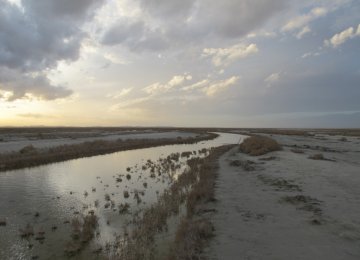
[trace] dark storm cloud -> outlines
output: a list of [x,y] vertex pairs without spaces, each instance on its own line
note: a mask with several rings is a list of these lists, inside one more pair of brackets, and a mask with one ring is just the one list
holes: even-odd
[[[104,33],[102,43],[112,45],[121,44],[131,48],[139,42],[137,50],[140,48],[157,50],[171,46],[176,46],[190,44],[197,44],[203,42],[206,38],[223,40],[223,38],[234,38],[243,36],[268,21],[272,16],[285,8],[285,0],[243,0],[239,1],[225,0],[221,1],[213,0],[184,1],[154,0],[139,0],[141,10],[145,17],[150,17],[150,21],[144,21],[141,16],[136,20],[130,23],[124,20],[120,20]],[[148,29],[154,27],[158,29]]]
[[[0,89],[9,91],[16,90],[13,97],[22,96],[21,92],[27,93],[28,92],[46,99],[52,99],[65,96],[71,94],[71,91],[63,88],[54,88],[49,82],[44,75],[35,77],[28,74],[31,73],[38,73],[57,65],[58,61],[64,60],[71,61],[78,59],[82,40],[86,36],[80,28],[92,15],[94,11],[102,1],[90,0],[79,0],[75,1],[69,0],[62,1],[52,0],[23,0],[21,8],[12,4],[5,0],[0,0],[0,76]],[[4,79],[4,74],[9,72],[13,75],[21,75],[21,79],[13,78],[11,83],[8,79]]]

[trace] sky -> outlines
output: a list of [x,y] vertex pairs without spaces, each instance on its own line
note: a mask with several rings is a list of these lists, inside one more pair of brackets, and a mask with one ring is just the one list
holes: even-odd
[[360,1],[352,0],[175,0],[0,0],[0,126],[174,126],[197,127],[291,127],[295,128],[316,127],[360,127]]

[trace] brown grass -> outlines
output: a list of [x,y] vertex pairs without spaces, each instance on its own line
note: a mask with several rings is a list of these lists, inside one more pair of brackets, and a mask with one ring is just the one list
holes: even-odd
[[209,239],[213,236],[214,228],[212,224],[207,217],[202,216],[200,212],[197,210],[200,205],[215,200],[214,197],[215,182],[217,175],[218,164],[217,159],[224,153],[229,150],[232,146],[223,146],[211,150],[209,156],[202,160],[200,164],[197,161],[189,166],[194,169],[198,168],[198,181],[194,184],[190,193],[187,197],[186,205],[187,207],[187,216],[182,221],[177,230],[174,243],[173,243],[171,251],[168,257],[169,260],[182,259],[202,259],[201,256],[203,249]]
[[77,144],[63,145],[46,149],[38,149],[28,145],[18,152],[4,153],[0,154],[0,171],[30,167],[51,163],[64,161],[77,158],[88,157],[121,151],[167,145],[184,144],[191,144],[205,140],[210,140],[215,138],[219,135],[212,133],[208,133],[205,135],[201,135],[194,138],[193,137],[181,139],[134,139],[110,141],[99,140]]
[[89,213],[91,214],[86,215],[81,218],[73,218],[71,222],[72,231],[71,236],[71,240],[67,242],[65,246],[64,251],[67,256],[73,256],[80,252],[85,246],[88,243],[93,239],[95,231],[98,225],[98,218],[93,213]]
[[[186,223],[186,229],[189,234],[197,234],[194,237],[194,243],[190,243],[192,247],[198,248],[192,251],[195,258],[197,252],[201,252],[201,246],[204,242],[204,239],[210,236],[207,231],[209,226],[205,220],[201,220],[201,222],[194,222],[193,217],[199,204],[213,199],[214,193],[215,168],[217,158],[234,145],[230,145],[212,149],[208,157],[203,159],[197,158],[187,160],[189,169],[179,176],[177,180],[159,196],[158,201],[150,207],[144,210],[140,216],[135,216],[132,222],[135,225],[130,234],[119,239],[114,247],[118,248],[117,255],[118,259],[155,259],[155,242],[154,244],[155,235],[163,231],[167,230],[167,221],[170,216],[179,214],[180,210],[180,206],[186,202],[187,215],[183,222]],[[175,252],[181,251],[180,248],[187,242],[184,235],[178,234],[173,246]],[[166,160],[162,162],[172,164],[171,161]],[[185,229],[182,224],[179,228],[181,230]],[[172,255],[176,256],[176,252]]]
[[309,159],[316,160],[325,160],[325,156],[324,158],[323,154],[319,153],[320,154],[316,154],[309,156]]
[[253,156],[257,156],[266,154],[273,151],[277,151],[282,149],[281,145],[276,142],[275,140],[268,137],[262,136],[252,136],[250,137],[245,139],[240,145],[239,149],[243,152]]

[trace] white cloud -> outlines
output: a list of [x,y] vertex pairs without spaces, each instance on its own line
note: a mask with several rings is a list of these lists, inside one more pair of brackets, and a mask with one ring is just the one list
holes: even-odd
[[121,89],[121,90],[117,92],[112,94],[108,94],[107,96],[108,98],[117,99],[121,98],[129,94],[132,90],[132,88],[125,88]]
[[310,30],[309,26],[304,26],[306,27],[303,27],[301,31],[300,31],[296,34],[296,38],[300,39],[306,34],[311,32],[311,28]]
[[267,31],[261,31],[259,32],[255,32],[257,33],[253,32],[246,35],[246,37],[250,39],[253,38],[263,37],[266,38],[273,38],[277,36],[278,35],[274,32],[270,31],[271,32]]
[[302,28],[306,27],[308,23],[309,23],[317,18],[321,17],[327,14],[327,9],[326,9],[322,7],[316,7],[318,8],[313,8],[310,12],[304,15],[299,16],[289,21],[282,27],[282,31],[287,32],[296,30]]
[[240,59],[245,58],[250,55],[253,54],[257,53],[259,51],[256,44],[242,45],[244,44],[238,44],[232,46],[228,48],[205,48],[203,51],[203,56],[206,57],[211,57],[213,65],[218,66],[216,67],[223,66],[227,66],[236,61]]
[[182,85],[184,82],[189,81],[192,79],[192,76],[187,74],[182,74],[184,75],[176,75],[171,78],[168,82],[163,84],[158,82],[152,84],[142,89],[148,94],[153,95],[155,95],[161,93],[163,93],[169,91],[169,90]]
[[197,89],[202,88],[208,85],[210,81],[208,79],[204,79],[204,80],[199,81],[191,85],[183,87],[182,90],[187,91],[189,91]]
[[235,84],[239,79],[239,77],[238,76],[234,76],[228,79],[219,81],[214,83],[207,87],[203,88],[203,91],[207,96],[212,97],[219,92],[223,91],[229,87]]
[[331,46],[334,48],[336,48],[344,43],[350,39],[360,36],[360,24],[359,24],[356,32],[353,27],[350,27],[337,34],[333,35],[329,40],[325,40],[324,42],[325,46]]
[[321,54],[318,52],[314,52],[316,53],[310,52],[306,53],[305,53],[301,56],[303,59],[306,58],[313,56],[318,56]]
[[279,82],[280,76],[280,72],[276,72],[278,73],[273,73],[266,78],[265,78],[264,82],[267,83],[267,87],[271,87],[273,83],[277,82],[278,80]]
[[110,111],[116,111],[121,109],[128,108],[138,105],[145,102],[149,100],[151,98],[148,96],[146,97],[141,97],[128,100],[123,101],[110,107]]

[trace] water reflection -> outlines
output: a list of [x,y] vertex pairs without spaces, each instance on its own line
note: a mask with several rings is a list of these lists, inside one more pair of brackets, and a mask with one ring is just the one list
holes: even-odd
[[[121,232],[124,225],[132,218],[128,215],[119,215],[117,206],[121,203],[129,203],[132,211],[147,206],[156,201],[157,196],[167,187],[171,179],[162,177],[150,178],[150,169],[141,168],[149,160],[154,162],[173,153],[181,153],[187,151],[196,151],[207,148],[228,144],[238,143],[243,136],[232,134],[221,133],[219,137],[213,140],[190,145],[173,145],[119,152],[111,154],[73,160],[27,169],[11,171],[0,173],[0,218],[7,217],[7,226],[0,228],[2,235],[0,239],[0,259],[28,259],[35,255],[41,258],[61,258],[64,254],[64,245],[69,239],[71,228],[67,222],[79,213],[94,210],[99,219],[99,232],[93,244],[100,244],[104,245]],[[45,232],[45,240],[40,241],[21,239],[19,235],[19,228],[25,227],[27,223],[33,224],[35,232],[41,231]],[[134,200],[134,190],[144,191],[144,196],[140,195],[141,203]],[[90,259],[91,246],[77,259]],[[106,207],[105,194],[108,194],[115,207]],[[124,198],[124,191],[130,191],[130,198]],[[131,178],[127,181],[126,174],[130,174]],[[126,171],[128,167],[132,167],[130,171]],[[146,181],[147,187],[143,187]],[[56,225],[56,230],[52,229]]]

